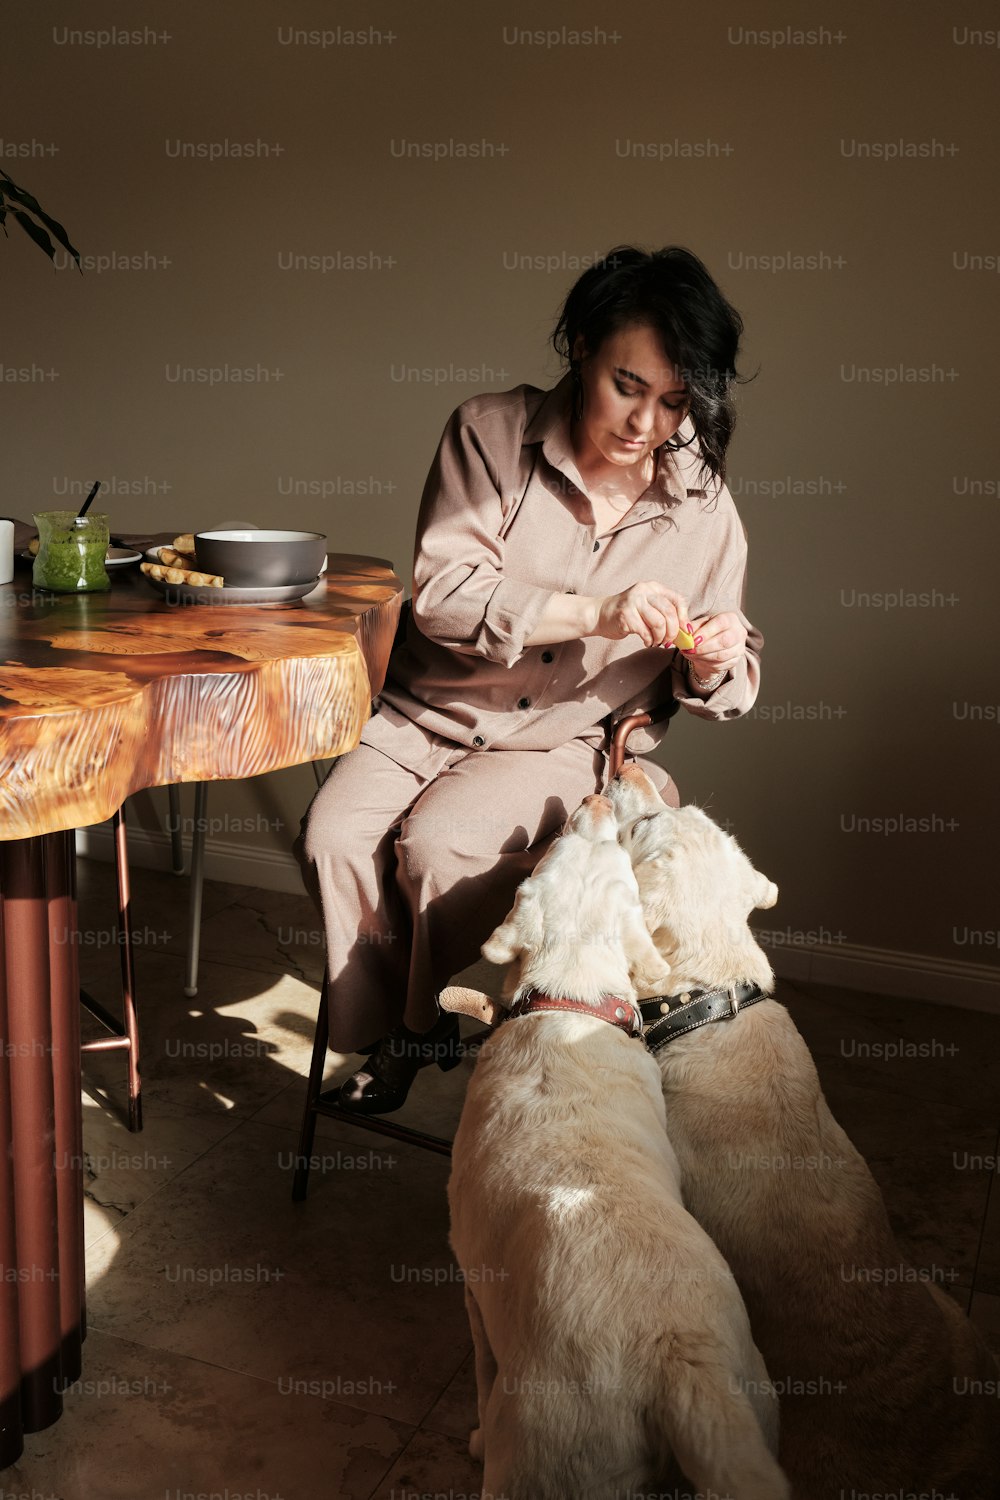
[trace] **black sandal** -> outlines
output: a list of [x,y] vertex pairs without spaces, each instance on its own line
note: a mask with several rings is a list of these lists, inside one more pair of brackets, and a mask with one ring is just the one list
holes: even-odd
[[458,1019],[455,1015],[444,1014],[428,1032],[416,1033],[403,1025],[387,1035],[371,1050],[368,1062],[345,1081],[336,1097],[336,1103],[342,1108],[356,1113],[379,1114],[395,1111],[403,1105],[417,1072],[423,1067],[435,1064],[445,1072],[459,1065],[463,1056]]

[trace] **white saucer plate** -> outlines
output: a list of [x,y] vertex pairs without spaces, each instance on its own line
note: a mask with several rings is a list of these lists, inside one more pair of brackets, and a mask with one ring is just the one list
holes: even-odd
[[226,606],[245,604],[272,604],[292,602],[304,597],[320,585],[321,578],[298,584],[273,587],[231,587],[195,586],[184,584],[174,584],[143,575],[152,588],[162,595],[169,603]]

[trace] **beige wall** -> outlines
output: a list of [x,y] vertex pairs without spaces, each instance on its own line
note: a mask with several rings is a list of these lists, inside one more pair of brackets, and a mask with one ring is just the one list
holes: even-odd
[[[732,726],[675,720],[665,757],[687,798],[706,802],[782,889],[770,925],[794,935],[823,928],[829,941],[991,964],[997,947],[966,935],[1000,929],[990,805],[1000,731],[994,654],[998,491],[994,369],[997,314],[996,108],[1000,50],[974,34],[998,23],[990,6],[740,5],[429,3],[199,5],[153,0],[143,7],[23,4],[6,14],[2,165],[64,223],[85,256],[138,257],[143,268],[54,272],[17,229],[1,247],[4,513],[27,516],[104,477],[114,528],[187,529],[236,518],[325,529],[334,548],[388,556],[408,581],[415,511],[424,475],[448,412],[474,391],[553,381],[558,369],[545,341],[555,310],[582,262],[617,242],[684,243],[702,256],[747,320],[746,368],[761,372],[744,390],[729,477],[752,541],[748,611],[768,637],[758,713]],[[308,767],[213,790],[215,837],[282,852],[314,785]],[[374,28],[381,42],[284,45],[286,28]],[[511,44],[516,28],[603,27],[596,44]],[[393,153],[446,142],[487,142],[498,154],[433,161]],[[177,367],[271,372],[257,383],[184,384]],[[193,159],[171,153],[230,141],[281,149],[251,158]],[[146,40],[100,46],[72,32],[128,23]],[[925,819],[930,832],[857,832],[854,819]],[[340,257],[338,270],[282,270],[285,256]],[[752,257],[819,257],[818,269],[760,269]],[[820,40],[763,46],[791,17]],[[873,608],[857,597],[902,591],[933,600]],[[924,378],[888,384],[848,377],[903,367]],[[932,154],[880,160],[870,148],[903,142]],[[139,804],[147,824],[163,816],[160,792]],[[445,367],[444,378],[399,378],[422,367]],[[382,258],[370,269],[347,269],[343,257]]]

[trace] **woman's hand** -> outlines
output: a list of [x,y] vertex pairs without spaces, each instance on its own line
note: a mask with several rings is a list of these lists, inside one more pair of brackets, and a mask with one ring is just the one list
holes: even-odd
[[748,632],[739,615],[732,611],[686,625],[695,640],[695,648],[681,652],[699,678],[707,680],[731,670],[744,658]]
[[609,639],[621,639],[633,634],[639,635],[646,647],[669,645],[687,619],[687,604],[684,597],[656,581],[642,581],[634,584],[621,593],[599,599],[595,634]]

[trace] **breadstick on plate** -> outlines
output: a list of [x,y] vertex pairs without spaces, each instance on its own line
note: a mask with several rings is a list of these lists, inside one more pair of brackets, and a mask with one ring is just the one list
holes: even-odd
[[182,584],[193,587],[213,587],[220,588],[224,586],[224,576],[213,575],[167,565],[144,562],[139,565],[142,572],[153,579],[175,585]]
[[196,571],[196,557],[194,553],[183,553],[170,546],[163,545],[158,548],[158,561],[162,564],[173,567],[178,567]]

